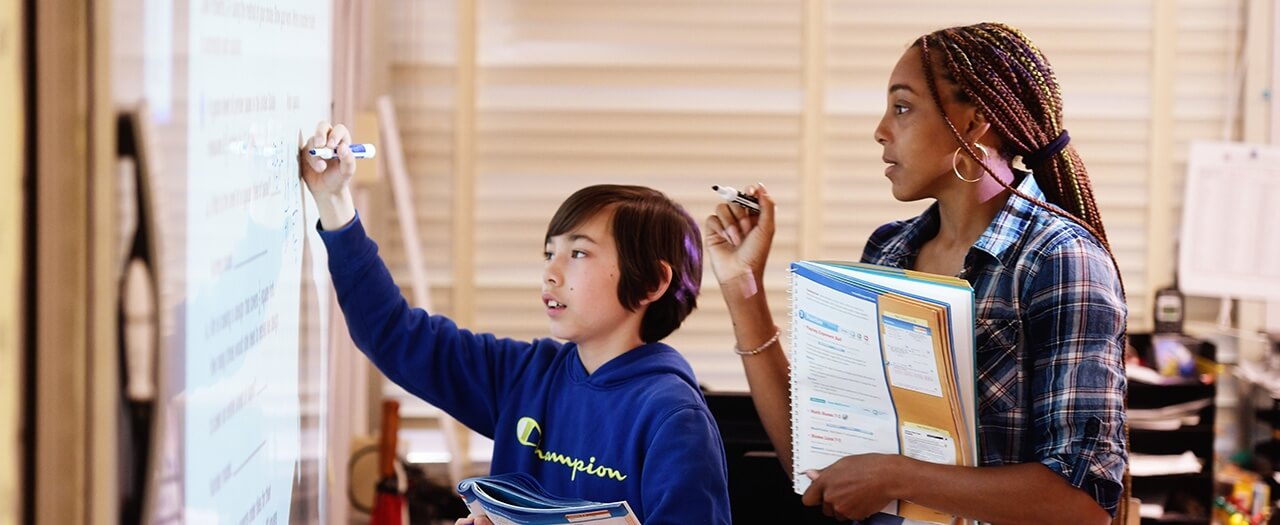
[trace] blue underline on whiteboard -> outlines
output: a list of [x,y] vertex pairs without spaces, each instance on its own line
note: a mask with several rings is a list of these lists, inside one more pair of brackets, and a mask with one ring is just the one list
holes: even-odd
[[264,439],[261,444],[247,457],[233,473],[232,476],[233,478],[241,472],[250,462],[257,454],[263,450],[267,443]]
[[238,262],[234,265],[234,269],[238,269],[250,263],[255,260],[260,258],[266,255],[269,252],[265,249],[260,252],[248,258]]

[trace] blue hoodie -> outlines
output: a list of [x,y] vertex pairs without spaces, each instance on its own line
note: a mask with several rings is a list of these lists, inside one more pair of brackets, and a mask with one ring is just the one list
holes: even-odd
[[612,359],[588,376],[573,343],[563,344],[550,339],[519,341],[461,330],[450,319],[408,306],[358,218],[341,230],[319,232],[328,249],[330,271],[353,341],[388,378],[495,442],[490,473],[523,472],[531,474],[552,494],[604,502],[626,500],[643,524],[718,524],[731,522],[723,444],[689,364],[674,349],[661,343],[645,344]]

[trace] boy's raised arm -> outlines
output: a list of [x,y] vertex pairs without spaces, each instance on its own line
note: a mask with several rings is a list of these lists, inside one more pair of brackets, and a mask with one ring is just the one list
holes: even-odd
[[356,214],[349,183],[355,174],[356,167],[355,158],[350,149],[350,134],[346,127],[341,124],[334,126],[326,122],[320,122],[317,126],[316,133],[309,141],[307,148],[332,148],[338,152],[338,158],[326,160],[308,155],[303,151],[299,151],[302,177],[317,203],[322,228],[327,231],[337,230],[351,223]]
[[367,236],[354,206],[349,185],[355,171],[355,159],[347,146],[351,138],[345,127],[320,123],[310,145],[316,147],[337,147],[338,159],[324,160],[304,155],[300,162],[305,182],[316,199],[320,213],[321,237],[329,253],[329,267],[335,289],[353,341],[387,377],[410,392],[426,400],[482,434],[492,435],[500,401],[505,398],[510,379],[530,357],[529,343],[499,339],[487,334],[476,334],[460,329],[449,319],[408,305],[378,253],[377,245]]

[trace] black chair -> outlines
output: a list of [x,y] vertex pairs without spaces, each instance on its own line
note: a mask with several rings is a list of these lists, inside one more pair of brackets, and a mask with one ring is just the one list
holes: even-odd
[[823,516],[819,508],[803,506],[799,495],[795,494],[789,474],[778,461],[775,451],[766,434],[750,396],[745,393],[706,392],[706,400],[724,441],[728,472],[731,508],[734,524],[834,524],[840,522]]

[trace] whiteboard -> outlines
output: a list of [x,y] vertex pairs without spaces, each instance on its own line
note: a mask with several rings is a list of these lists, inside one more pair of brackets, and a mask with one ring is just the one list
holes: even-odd
[[1280,157],[1280,147],[1252,144],[1196,141],[1191,144],[1179,242],[1178,280],[1180,289],[1186,294],[1249,299],[1280,299]]
[[148,514],[150,523],[324,523],[325,490],[326,337],[327,313],[316,298],[328,296],[325,255],[314,229],[314,204],[299,183],[297,153],[299,146],[330,113],[332,5],[324,0],[117,0],[113,12],[113,89],[122,107],[144,99],[151,114],[153,200],[158,216],[162,338],[159,417]]

